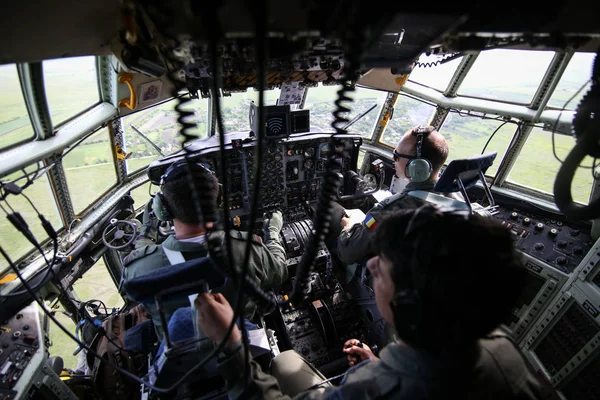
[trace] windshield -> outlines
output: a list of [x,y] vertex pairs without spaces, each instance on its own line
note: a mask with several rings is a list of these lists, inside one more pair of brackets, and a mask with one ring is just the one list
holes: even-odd
[[[375,105],[375,108],[348,128],[348,132],[353,133],[357,133],[366,138],[371,138],[382,107],[385,101],[387,93],[380,91],[359,87],[348,95],[354,100],[343,104],[352,110],[345,118],[351,120],[370,109]],[[332,112],[336,109],[335,101],[338,99],[338,92],[341,86],[318,86],[320,87],[309,88],[304,108],[310,110],[311,127],[311,131],[316,132],[333,132],[331,125],[334,119]],[[340,127],[346,124],[344,122]]]

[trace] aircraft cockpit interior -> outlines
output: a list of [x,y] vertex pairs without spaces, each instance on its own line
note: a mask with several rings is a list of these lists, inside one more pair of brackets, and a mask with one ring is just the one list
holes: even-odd
[[[371,231],[378,225],[370,210],[407,193],[417,201],[494,219],[508,230],[527,270],[527,282],[515,306],[499,328],[512,341],[537,379],[549,388],[554,399],[600,399],[600,180],[599,174],[600,31],[593,5],[574,0],[549,2],[529,1],[493,8],[468,0],[433,6],[352,1],[283,3],[274,1],[91,0],[2,5],[0,32],[0,210],[0,326],[0,399],[200,399],[247,398],[245,392],[232,395],[218,369],[219,355],[228,345],[214,342],[199,330],[194,300],[199,293],[223,293],[234,310],[228,336],[238,323],[244,349],[265,372],[279,354],[293,349],[330,383],[339,384],[350,365],[343,345],[352,338],[369,345],[375,355],[397,337],[378,307],[366,260],[351,262],[340,256],[339,238],[358,224]],[[191,222],[222,231],[182,245],[196,253],[192,258],[167,248],[175,233],[183,231],[179,208],[188,200],[195,206]],[[423,136],[436,131],[447,141],[448,154],[429,189],[404,190],[415,182],[428,181],[438,172],[421,154]],[[417,156],[403,154],[399,144],[407,132],[418,139]],[[174,201],[166,187],[184,175],[188,179]],[[266,265],[279,265],[276,273],[255,273]],[[399,162],[407,162],[406,171],[398,172]],[[161,268],[149,267],[161,256]],[[275,282],[268,288],[260,280]]]

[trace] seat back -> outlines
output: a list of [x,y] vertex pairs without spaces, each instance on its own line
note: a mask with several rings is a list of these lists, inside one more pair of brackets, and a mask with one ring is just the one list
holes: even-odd
[[224,286],[226,282],[226,275],[208,256],[157,269],[146,274],[124,282],[124,288],[130,298],[144,304],[154,318],[160,320],[160,324],[155,323],[158,333],[164,335],[170,348],[171,346],[170,339],[168,334],[167,325],[172,314],[179,308],[189,304],[188,296]]
[[464,210],[469,211],[470,209],[468,205],[463,201],[451,198],[438,194],[430,192],[419,190],[408,192],[408,195],[421,199],[425,201],[442,207],[446,207],[458,210]]
[[454,160],[450,162],[444,170],[434,188],[434,192],[445,193],[449,193],[462,191],[461,186],[463,186],[465,190],[470,188],[476,184],[476,183],[493,163],[498,153],[494,152],[467,158]]

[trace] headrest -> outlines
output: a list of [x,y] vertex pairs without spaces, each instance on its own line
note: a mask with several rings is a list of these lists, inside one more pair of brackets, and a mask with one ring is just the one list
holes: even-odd
[[[209,257],[204,257],[177,264],[160,268],[149,273],[133,279],[125,281],[124,287],[127,294],[136,301],[153,301],[156,294],[162,291],[186,284],[203,280],[208,284],[209,288],[215,288],[223,286],[226,280],[226,276],[222,270],[215,265]],[[178,296],[190,295],[199,292],[197,287],[176,292]]]
[[480,171],[484,174],[493,163],[498,153],[494,152],[468,158],[454,160],[449,163],[434,187],[433,191],[440,193],[448,193],[461,191],[458,182],[459,176],[466,190],[471,187],[480,179]]

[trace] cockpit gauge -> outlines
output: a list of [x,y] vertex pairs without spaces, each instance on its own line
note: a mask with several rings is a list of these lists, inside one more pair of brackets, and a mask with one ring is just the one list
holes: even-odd
[[320,147],[319,153],[320,151],[320,156],[323,157],[327,156],[329,152],[329,145],[326,143],[322,144]]
[[307,170],[312,170],[314,166],[314,161],[309,159],[304,162],[304,168]]
[[315,151],[314,147],[309,147],[305,150],[304,155],[307,158],[312,158],[314,156],[315,152]]
[[365,174],[363,178],[363,179],[365,183],[365,190],[372,190],[376,188],[377,186],[377,180],[374,174]]

